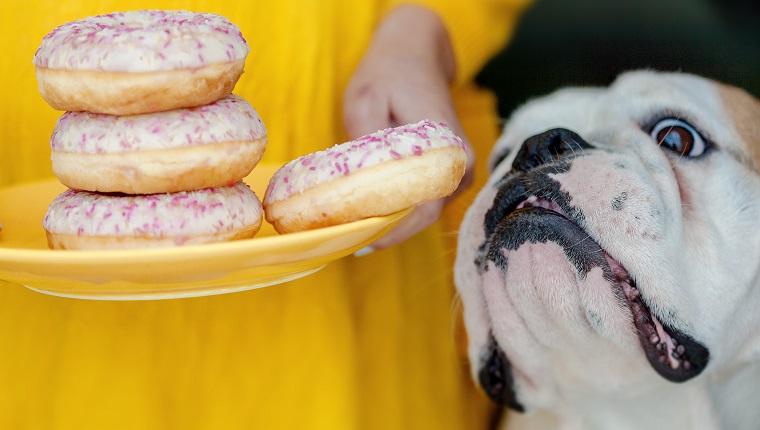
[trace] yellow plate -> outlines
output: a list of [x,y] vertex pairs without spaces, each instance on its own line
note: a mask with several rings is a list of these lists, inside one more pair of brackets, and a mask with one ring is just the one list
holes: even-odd
[[[330,262],[353,253],[380,237],[410,212],[410,208],[388,216],[371,218],[351,223],[309,231],[280,235],[266,221],[254,239],[171,248],[136,250],[86,251],[54,251],[48,250],[42,220],[50,202],[65,189],[56,179],[0,189],[0,222],[3,226],[0,236],[0,279],[24,285],[36,291],[66,297],[109,300],[133,300],[178,298],[227,293],[282,283],[314,273]],[[277,167],[259,164],[245,180],[261,198],[269,179]]]

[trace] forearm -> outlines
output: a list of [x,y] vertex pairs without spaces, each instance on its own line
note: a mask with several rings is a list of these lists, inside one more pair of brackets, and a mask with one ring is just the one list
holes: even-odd
[[399,6],[386,16],[377,29],[370,50],[374,50],[379,54],[410,56],[417,59],[424,58],[431,64],[435,64],[447,82],[454,78],[456,70],[456,63],[452,45],[446,28],[440,18],[435,12],[428,8],[412,4],[405,4]]
[[470,81],[489,60],[504,47],[513,32],[515,24],[524,10],[532,0],[386,0],[384,7],[387,14],[400,7],[412,5],[420,6],[432,11],[438,16],[446,31],[455,60],[455,73],[452,80],[455,85]]

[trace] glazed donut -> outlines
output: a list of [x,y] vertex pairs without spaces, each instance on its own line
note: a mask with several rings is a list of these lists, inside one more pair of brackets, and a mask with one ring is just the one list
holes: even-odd
[[259,230],[262,220],[262,207],[255,193],[241,181],[229,186],[177,193],[146,195],[103,194],[72,190],[68,190],[56,197],[50,205],[42,225],[47,233],[48,246],[52,249],[112,249],[164,247],[252,238]]
[[85,111],[118,115],[146,113],[204,105],[230,94],[242,73],[249,48],[238,27],[219,15],[181,11],[155,11],[135,11],[95,16],[63,24],[45,36],[33,59],[39,90],[42,96],[54,109],[68,111]]
[[383,216],[428,201],[451,195],[460,183],[465,171],[466,155],[462,140],[451,132],[445,124],[426,121],[379,131],[355,140],[340,144],[326,150],[303,156],[281,167],[270,180],[263,201],[266,218],[280,234],[335,225],[375,216]]
[[221,186],[235,182],[247,176],[262,157],[267,142],[266,129],[259,115],[248,102],[236,95],[229,96],[205,106],[132,116],[119,116],[81,112],[66,112],[58,119],[50,140],[52,168],[61,183],[70,188],[81,190],[135,194],[165,193]]

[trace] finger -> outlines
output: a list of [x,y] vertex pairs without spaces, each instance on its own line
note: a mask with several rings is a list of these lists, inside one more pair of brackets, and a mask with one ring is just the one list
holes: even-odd
[[380,250],[401,243],[435,222],[439,217],[444,205],[443,199],[423,203],[416,207],[409,215],[386,234],[371,244],[370,246],[372,250]]
[[[406,123],[418,121],[424,117],[431,120],[445,123],[456,135],[462,139],[467,158],[466,161],[465,172],[458,187],[451,196],[447,197],[445,201],[447,202],[456,197],[463,191],[467,189],[474,179],[475,161],[475,155],[473,150],[457,116],[448,93],[439,93],[430,93],[427,100],[422,104],[406,99],[399,99],[397,103],[391,106],[392,115],[400,122]],[[424,106],[434,108],[425,110]]]
[[446,202],[447,202],[455,198],[472,184],[475,174],[475,154],[464,133],[459,135],[463,141],[466,157],[466,165],[464,174],[457,188],[451,195],[446,198]]
[[343,117],[345,130],[350,139],[354,139],[377,131],[389,127],[391,122],[389,104],[387,97],[382,97],[381,92],[374,86],[368,82],[366,83],[352,83],[347,90],[344,96],[343,107]]
[[466,174],[462,182],[464,186],[469,185],[475,165],[475,157],[466,135],[457,115],[448,88],[440,82],[438,85],[428,82],[429,88],[418,87],[423,91],[415,97],[408,93],[396,94],[391,103],[390,107],[391,117],[400,124],[414,123],[424,119],[445,123],[455,134],[463,140],[467,158]]
[[457,134],[462,134],[462,128],[458,120],[447,82],[433,69],[416,70],[417,74],[409,78],[405,85],[407,91],[396,91],[391,94],[390,115],[401,124],[414,123],[426,119],[446,123]]
[[[470,186],[474,178],[475,164],[475,154],[452,105],[441,108],[442,104],[438,104],[439,109],[429,115],[431,120],[436,120],[445,123],[452,131],[456,135],[462,139],[466,155],[466,161],[465,172],[461,180],[459,185],[452,195],[446,198],[446,202],[456,197]],[[446,100],[451,103],[450,99]]]

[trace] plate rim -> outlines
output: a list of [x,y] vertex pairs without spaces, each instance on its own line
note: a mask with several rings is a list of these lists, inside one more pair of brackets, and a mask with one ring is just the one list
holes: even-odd
[[382,216],[377,216],[342,224],[304,231],[282,234],[278,234],[247,239],[172,247],[158,248],[145,248],[98,250],[62,250],[10,248],[0,246],[0,263],[5,261],[9,262],[42,263],[46,262],[54,254],[58,264],[75,264],[79,262],[91,265],[94,260],[101,262],[108,262],[137,263],[147,261],[153,261],[161,256],[169,256],[176,259],[192,256],[194,254],[212,252],[219,255],[244,253],[249,247],[258,252],[268,249],[273,249],[303,242],[306,236],[309,242],[322,243],[322,238],[340,236],[342,231],[348,232],[401,221],[415,208],[411,207]]

